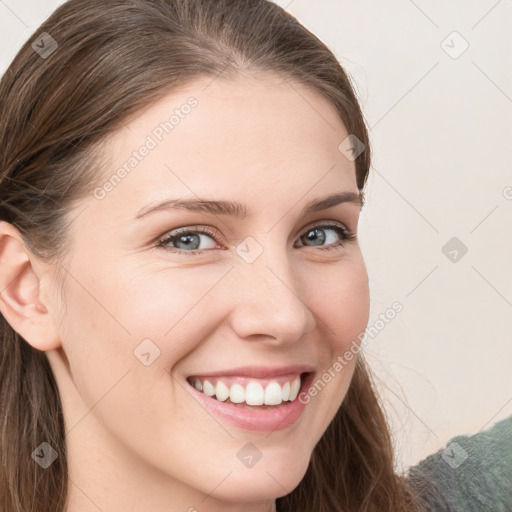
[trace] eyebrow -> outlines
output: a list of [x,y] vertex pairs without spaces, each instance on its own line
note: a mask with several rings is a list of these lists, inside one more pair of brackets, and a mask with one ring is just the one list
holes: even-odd
[[[250,212],[245,204],[236,201],[220,200],[212,200],[198,198],[194,199],[167,199],[159,203],[147,206],[141,209],[134,218],[139,219],[153,212],[165,210],[180,209],[191,211],[230,216],[242,219],[250,215]],[[313,200],[306,204],[300,214],[307,214],[330,208],[343,203],[352,203],[362,207],[364,203],[364,193],[360,190],[359,193],[349,192],[344,192],[338,193],[321,198]]]

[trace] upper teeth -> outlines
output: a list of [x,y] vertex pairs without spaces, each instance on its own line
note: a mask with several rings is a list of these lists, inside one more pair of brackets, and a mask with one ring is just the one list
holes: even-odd
[[239,383],[234,383],[229,386],[221,380],[217,380],[216,384],[212,384],[211,380],[196,378],[194,380],[194,387],[208,396],[214,397],[220,401],[225,401],[229,398],[234,403],[240,403],[244,402],[250,405],[278,405],[285,401],[292,401],[296,399],[300,388],[301,382],[300,376],[296,376],[291,382],[287,381],[282,385],[275,381],[270,381],[265,388],[261,383],[256,380],[251,380],[244,386]]

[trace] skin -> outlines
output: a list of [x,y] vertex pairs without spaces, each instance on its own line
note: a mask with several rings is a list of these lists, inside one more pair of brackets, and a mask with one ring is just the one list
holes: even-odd
[[[106,180],[171,112],[193,95],[199,102],[189,115],[101,201],[89,194],[70,210],[72,240],[61,262],[41,262],[26,248],[14,226],[0,222],[1,290],[0,311],[32,347],[45,351],[57,379],[65,415],[71,483],[69,512],[161,511],[272,511],[275,498],[291,492],[304,476],[312,452],[345,397],[356,363],[355,358],[307,404],[301,418],[288,428],[270,433],[251,432],[212,417],[192,395],[186,376],[247,365],[312,364],[320,377],[366,328],[369,311],[368,276],[357,239],[329,251],[300,238],[314,227],[333,221],[356,233],[361,206],[349,202],[305,216],[300,211],[308,201],[343,191],[357,192],[355,165],[337,149],[348,133],[337,113],[322,96],[297,83],[289,84],[278,76],[240,76],[228,79],[200,79],[162,98],[115,133],[105,146],[111,165],[104,175]],[[196,196],[244,202],[252,214],[243,219],[182,210],[162,211],[134,220],[139,209],[165,198],[192,198]],[[217,240],[201,235],[202,254],[180,254],[154,244],[176,228],[206,226],[214,230]],[[160,349],[160,356],[146,367],[134,355],[133,350],[147,337]],[[237,254],[236,247],[250,235],[264,250],[254,262],[248,263]],[[247,441],[257,446],[263,456],[251,469],[243,466],[236,454]],[[324,246],[338,244],[342,236],[326,228]],[[55,273],[63,270],[64,297]]]

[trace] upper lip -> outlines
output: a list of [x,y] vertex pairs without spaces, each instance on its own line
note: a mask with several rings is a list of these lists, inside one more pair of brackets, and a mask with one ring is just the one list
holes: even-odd
[[195,377],[211,377],[234,376],[241,376],[257,378],[269,378],[296,373],[300,374],[303,373],[313,372],[314,368],[310,365],[290,365],[286,366],[273,367],[265,366],[247,366],[228,369],[205,373],[197,373],[192,375]]

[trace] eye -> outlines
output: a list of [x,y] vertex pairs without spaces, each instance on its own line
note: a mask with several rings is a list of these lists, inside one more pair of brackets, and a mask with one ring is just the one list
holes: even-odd
[[[199,249],[198,247],[201,243],[201,238],[204,237],[212,239],[215,241],[215,234],[211,229],[206,226],[203,226],[198,229],[193,229],[185,228],[170,233],[158,241],[157,246],[159,247],[163,247],[174,252],[185,252],[193,254],[202,252],[202,249],[208,249],[208,247]],[[210,247],[211,248],[215,248],[215,243]]]
[[[306,246],[310,242],[312,243],[311,247],[320,246],[320,250],[325,250],[338,249],[344,246],[346,242],[356,240],[356,235],[348,230],[345,226],[334,224],[328,224],[326,225],[318,225],[310,228],[302,235],[299,238],[302,244],[301,246]],[[327,232],[335,233],[335,235],[326,235]],[[336,238],[338,238],[338,242],[336,242]]]
[[[216,235],[214,231],[207,226],[201,226],[196,229],[192,228],[184,228],[171,232],[156,242],[156,246],[161,247],[175,253],[181,253],[189,255],[200,254],[209,249],[214,249],[217,244]],[[336,224],[320,224],[308,229],[304,234],[299,237],[300,245],[295,247],[309,246],[310,247],[317,247],[321,250],[339,249],[343,247],[345,243],[356,239],[356,235],[348,230],[345,226]],[[200,247],[202,238],[211,240],[210,247]]]

